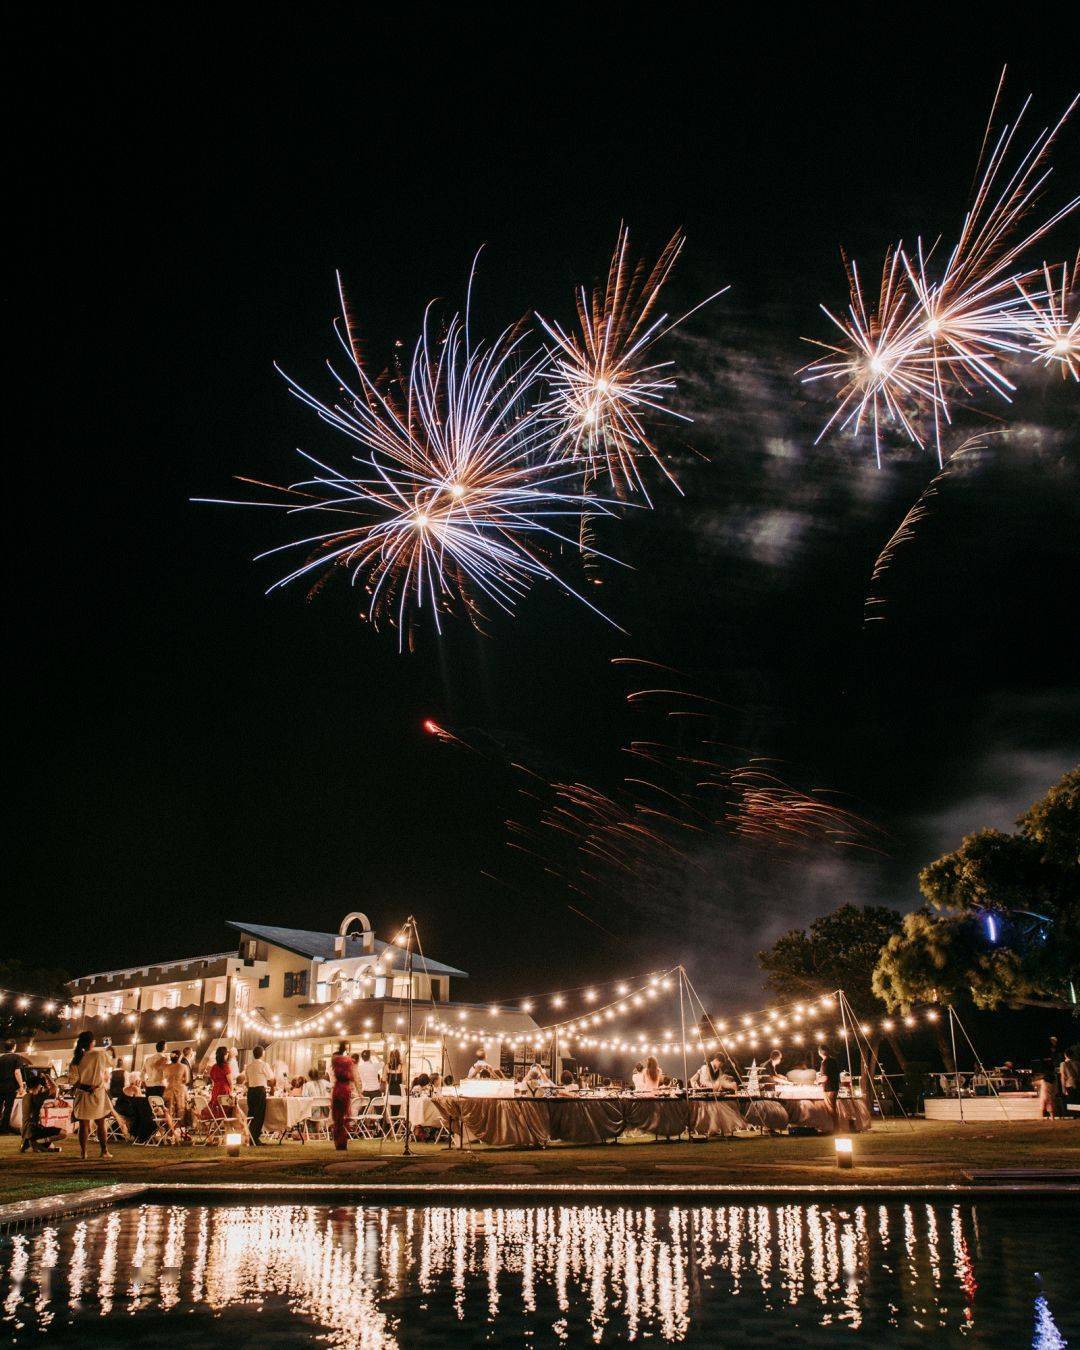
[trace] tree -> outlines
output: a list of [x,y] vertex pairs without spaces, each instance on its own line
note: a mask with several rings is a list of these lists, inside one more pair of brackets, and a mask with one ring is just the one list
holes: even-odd
[[[32,968],[17,960],[0,961],[0,990],[3,1000],[0,1004],[0,1031],[4,1036],[19,1037],[31,1035],[38,1030],[57,1030],[60,1024],[57,1018],[43,1013],[40,998],[46,998],[61,1003],[67,998],[66,982],[69,978],[66,972],[55,969]],[[20,993],[34,996],[27,1009],[20,1009],[18,999]]]
[[[816,997],[841,988],[858,1015],[869,1015],[877,998],[871,986],[871,976],[886,942],[900,931],[901,916],[889,908],[845,905],[813,922],[807,930],[794,929],[783,935],[768,949],[758,953],[758,962],[766,973],[768,987],[786,1000]],[[870,1070],[876,1065],[881,1034],[876,1021],[868,1038],[871,1050]],[[901,1047],[891,1035],[888,1040],[902,1067],[905,1061]]]
[[1075,983],[1080,977],[1080,768],[1073,770],[1017,820],[1018,834],[984,829],[965,838],[957,850],[935,861],[920,873],[919,884],[928,905],[905,917],[902,931],[888,940],[873,975],[872,988],[891,1010],[920,1001],[952,1001],[968,993],[978,1007],[992,1009],[1000,1005],[1071,1009],[1076,1006]]
[[807,930],[793,929],[778,939],[771,948],[758,953],[758,961],[766,974],[768,987],[786,1000],[815,997],[842,988],[855,1009],[867,1013],[877,999],[871,985],[871,976],[885,943],[900,931],[901,916],[888,908],[846,904],[813,922]]

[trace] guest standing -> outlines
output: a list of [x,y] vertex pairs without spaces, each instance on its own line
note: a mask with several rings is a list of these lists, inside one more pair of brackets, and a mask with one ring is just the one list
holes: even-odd
[[259,1147],[262,1143],[261,1136],[264,1126],[267,1104],[267,1090],[275,1085],[276,1079],[264,1057],[263,1047],[257,1045],[252,1052],[252,1058],[246,1067],[245,1074],[247,1085],[247,1114],[251,1122],[252,1142]]
[[347,1041],[339,1044],[338,1053],[333,1057],[331,1067],[334,1080],[331,1099],[331,1108],[335,1148],[342,1152],[347,1148],[348,1136],[346,1127],[357,1077],[357,1066],[349,1054]]
[[26,1057],[16,1052],[14,1042],[6,1041],[3,1045],[3,1052],[0,1056],[0,1134],[14,1133],[11,1123],[11,1116],[15,1100],[24,1086],[23,1071],[29,1063]]
[[1080,1065],[1076,1046],[1066,1051],[1059,1067],[1059,1080],[1066,1107],[1071,1104],[1080,1104]]
[[[215,1062],[210,1068],[211,1096],[208,1108],[209,1114],[220,1118],[234,1113],[232,1101],[228,1100],[232,1098],[234,1089],[234,1078],[226,1047],[220,1045],[215,1052]],[[149,1088],[146,1095],[150,1095]]]
[[165,1041],[156,1042],[154,1053],[147,1057],[143,1065],[143,1077],[144,1089],[147,1096],[164,1096],[164,1072],[170,1058],[164,1053],[165,1047]]
[[163,1073],[164,1102],[166,1111],[170,1117],[174,1129],[180,1129],[186,1124],[188,1068],[184,1065],[179,1050],[173,1050]]
[[102,1159],[111,1157],[107,1147],[107,1134],[106,1121],[112,1110],[106,1090],[113,1063],[106,1050],[95,1047],[94,1034],[84,1030],[78,1036],[68,1075],[74,1089],[73,1116],[78,1122],[80,1156],[85,1162],[91,1122],[95,1124]]
[[379,1095],[383,1087],[383,1073],[381,1063],[377,1060],[373,1059],[370,1050],[365,1048],[360,1054],[358,1060],[353,1057],[354,1073],[354,1082],[358,1082],[363,1095],[369,1099]]
[[819,1046],[820,1061],[816,1082],[822,1087],[825,1103],[835,1122],[838,1118],[837,1113],[837,1102],[840,1085],[840,1069],[838,1061],[829,1052],[826,1046]]
[[391,1103],[391,1098],[397,1098],[403,1096],[403,1068],[400,1052],[395,1048],[390,1051],[387,1057],[384,1074],[386,1086],[386,1102],[388,1113],[396,1117],[399,1113],[400,1107],[397,1102]]

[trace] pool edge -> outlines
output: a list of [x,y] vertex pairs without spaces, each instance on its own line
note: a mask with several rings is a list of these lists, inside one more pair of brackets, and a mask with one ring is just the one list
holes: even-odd
[[854,1183],[835,1185],[808,1184],[636,1183],[452,1183],[444,1182],[314,1183],[166,1182],[120,1183],[0,1205],[0,1236],[36,1228],[42,1224],[127,1204],[205,1200],[221,1202],[234,1196],[254,1200],[286,1200],[315,1203],[431,1199],[587,1199],[730,1199],[734,1200],[787,1199],[845,1200],[912,1197],[921,1199],[1018,1198],[1080,1198],[1080,1184],[1040,1182],[1032,1184],[971,1185],[942,1183],[921,1185]]

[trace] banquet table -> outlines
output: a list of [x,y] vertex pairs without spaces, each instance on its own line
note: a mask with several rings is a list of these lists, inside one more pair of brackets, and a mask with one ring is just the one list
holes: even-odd
[[272,1135],[284,1136],[288,1132],[310,1119],[319,1107],[329,1111],[330,1097],[274,1096],[267,1099],[264,1129]]
[[[447,1122],[445,1117],[439,1110],[435,1102],[431,1097],[423,1096],[408,1098],[408,1118],[410,1126],[435,1130],[447,1128]],[[396,1099],[391,1099],[392,1104]]]
[[483,1098],[446,1096],[427,1099],[447,1128],[489,1145],[543,1146],[552,1140],[580,1144],[608,1143],[627,1133],[674,1138],[688,1130],[697,1136],[727,1136],[750,1127],[772,1132],[786,1131],[790,1124],[829,1135],[837,1129],[853,1133],[870,1129],[870,1112],[862,1098],[842,1099],[837,1104],[838,1121],[834,1121],[822,1099],[734,1098],[592,1097]]

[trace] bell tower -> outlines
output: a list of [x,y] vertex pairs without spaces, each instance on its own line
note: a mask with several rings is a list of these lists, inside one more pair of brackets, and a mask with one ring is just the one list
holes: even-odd
[[[342,958],[373,953],[374,949],[373,931],[366,915],[358,910],[348,914],[341,923],[338,935],[335,939],[335,957]],[[349,931],[355,923],[359,926],[358,931]]]

